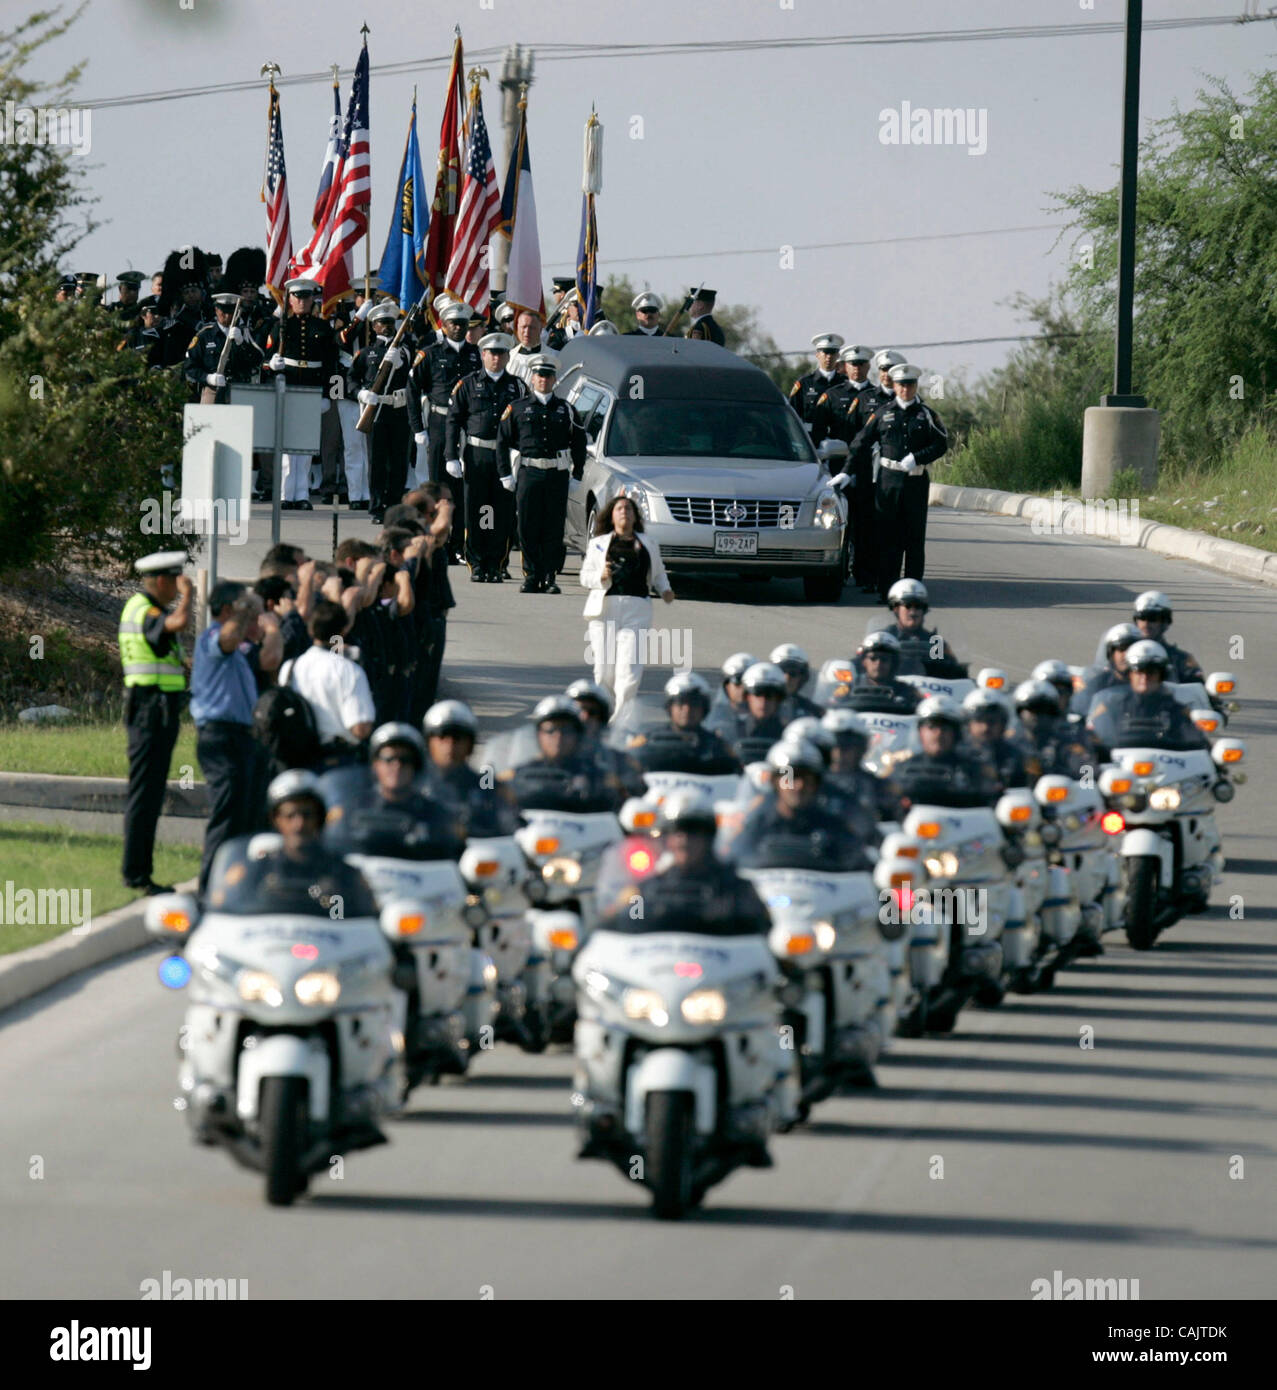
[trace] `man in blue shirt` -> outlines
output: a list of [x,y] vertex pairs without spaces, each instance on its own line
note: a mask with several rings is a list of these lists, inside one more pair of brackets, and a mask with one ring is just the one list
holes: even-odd
[[210,804],[198,890],[203,895],[214,855],[224,840],[251,832],[254,821],[253,793],[257,752],[252,733],[253,712],[257,697],[256,679],[243,647],[261,639],[262,600],[237,580],[217,583],[209,598],[210,625],[198,639],[195,648],[191,683],[191,714],[197,729],[197,755],[208,789]]

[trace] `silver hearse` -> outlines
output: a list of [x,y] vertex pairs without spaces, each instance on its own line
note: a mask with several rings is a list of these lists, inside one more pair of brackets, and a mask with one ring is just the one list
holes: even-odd
[[613,335],[577,337],[561,350],[556,393],[570,401],[590,441],[583,479],[571,483],[566,529],[567,546],[582,554],[599,510],[622,491],[635,502],[669,572],[735,573],[750,578],[802,578],[807,599],[825,603],[838,600],[847,577],[850,545],[846,503],[831,481],[797,416],[770,378],[760,369],[713,343],[675,338]]

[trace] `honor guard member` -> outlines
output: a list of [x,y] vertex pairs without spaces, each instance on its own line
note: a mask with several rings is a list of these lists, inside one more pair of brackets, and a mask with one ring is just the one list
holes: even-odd
[[134,320],[138,313],[140,285],[144,277],[141,271],[129,270],[116,275],[116,283],[118,287],[118,300],[109,308],[122,320]]
[[702,288],[692,290],[684,301],[683,310],[689,314],[690,323],[685,337],[691,339],[700,339],[713,342],[720,346],[725,346],[725,336],[722,329],[713,317],[712,313],[716,300],[717,291]]
[[[414,426],[419,425],[408,347],[391,343],[401,314],[394,302],[385,302],[372,309],[366,317],[374,335],[368,346],[355,354],[351,372],[359,406],[375,408],[370,438],[369,512],[372,524],[382,525],[386,508],[397,503],[404,493]],[[374,388],[383,363],[390,369],[379,391]]]
[[190,621],[193,592],[191,581],[182,571],[188,557],[181,551],[155,553],[136,562],[135,569],[142,578],[142,590],[130,596],[122,611],[119,626],[119,646],[124,678],[129,774],[124,826],[122,874],[125,884],[151,894],[173,890],[153,881],[153,851],[156,828],[165,796],[172,752],[177,738],[186,678],[179,637]]
[[819,445],[825,438],[834,437],[849,443],[867,421],[877,399],[867,379],[873,349],[864,346],[851,345],[842,348],[837,355],[842,374],[834,378],[818,398],[808,417],[813,443]]
[[215,252],[206,252],[206,273],[207,285],[210,293],[219,293],[226,289],[222,258],[220,254]]
[[[558,367],[550,356],[534,357],[529,365],[531,393],[504,408],[498,431],[498,467],[502,488],[515,491],[518,525],[525,575],[520,593],[561,593],[555,577],[563,556],[563,541],[570,474],[580,480],[586,455],[586,437],[566,400],[552,395]],[[510,449],[516,449],[520,455],[517,482],[512,473]]]
[[[416,441],[419,451],[424,444],[427,451],[429,481],[444,484],[450,483],[459,511],[462,504],[461,480],[447,478],[444,470],[446,423],[452,393],[461,378],[482,370],[481,356],[478,348],[465,339],[472,315],[467,305],[454,304],[447,307],[441,315],[442,337],[438,342],[429,343],[416,354],[412,369],[412,380],[421,397],[423,431],[419,432]],[[464,528],[459,520],[454,530],[459,537]]]
[[542,320],[538,314],[525,309],[517,312],[514,330],[516,342],[508,360],[508,371],[526,384],[531,360],[535,357],[549,356],[557,363],[557,354],[542,345]]
[[789,400],[808,432],[812,434],[817,402],[825,398],[830,391],[845,380],[838,368],[838,354],[845,340],[837,334],[823,334],[812,338],[812,344],[816,351],[817,368],[799,377],[790,388]]
[[247,327],[251,337],[265,351],[266,341],[274,320],[274,302],[261,297],[260,288],[266,276],[266,255],[262,249],[255,247],[242,247],[231,253],[227,261],[224,289],[238,294],[241,300],[240,323]]
[[879,448],[879,467],[874,493],[874,524],[877,536],[879,592],[885,601],[890,588],[899,577],[902,556],[906,577],[922,580],[925,567],[925,537],[930,478],[926,468],[948,450],[948,436],[938,416],[916,396],[920,368],[907,364],[892,367],[890,375],[896,391],[896,400],[877,409],[851,445],[850,470],[862,469],[874,445]]
[[889,349],[883,349],[874,355],[871,365],[870,379],[873,386],[874,395],[872,399],[873,403],[890,403],[896,398],[889,372],[897,365],[905,365],[906,360],[903,354]]
[[162,364],[162,339],[158,309],[154,303],[141,304],[137,318],[129,324],[127,334],[120,345],[120,349],[129,349],[145,355],[146,365],[151,368],[160,368]]
[[158,309],[162,295],[163,283],[163,271],[153,273],[150,282],[150,293],[138,301],[139,310],[149,305]]
[[[579,331],[579,324],[567,317],[569,311],[565,309],[556,321],[555,325],[544,334],[544,341],[547,348],[554,351],[559,351],[566,345],[567,341]],[[560,305],[566,294],[575,289],[575,276],[554,276],[552,282],[554,309]]]
[[[258,381],[263,362],[263,351],[252,339],[246,326],[231,326],[238,300],[237,294],[226,292],[214,296],[215,322],[203,326],[198,332],[187,353],[185,375],[195,392],[194,399],[198,401],[203,387],[208,385],[217,391],[215,403],[224,404],[229,400],[228,382],[253,383]],[[223,373],[217,370],[228,335],[232,342]]]
[[[319,387],[325,391],[337,368],[338,341],[330,325],[311,311],[320,287],[312,280],[297,277],[286,284],[287,308],[283,321],[276,321],[266,345],[271,355],[268,364],[272,372],[283,373],[287,385]],[[313,510],[309,498],[310,455],[284,453],[283,458],[283,506],[288,509]],[[321,409],[330,405],[325,395]]]
[[1133,621],[1143,638],[1159,643],[1167,654],[1169,665],[1166,679],[1174,683],[1202,683],[1206,679],[1202,669],[1191,654],[1167,640],[1165,634],[1173,619],[1173,609],[1170,599],[1161,591],[1146,591],[1137,598],[1134,606]]
[[497,427],[506,408],[526,395],[524,385],[504,368],[514,341],[504,333],[492,333],[479,340],[482,368],[459,381],[453,391],[446,423],[445,468],[449,478],[465,478],[466,552],[473,582],[501,582],[501,568],[506,537],[498,531],[503,517],[502,501],[507,495],[500,481],[497,457]]
[[664,303],[660,296],[650,291],[644,291],[632,300],[632,307],[636,316],[636,327],[627,331],[627,336],[659,336],[662,331],[660,316],[664,308]]

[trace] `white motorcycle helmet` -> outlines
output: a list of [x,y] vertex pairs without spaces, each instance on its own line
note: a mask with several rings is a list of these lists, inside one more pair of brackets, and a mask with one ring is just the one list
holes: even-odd
[[760,661],[753,664],[743,674],[742,683],[746,692],[757,694],[772,692],[784,697],[788,689],[784,672],[774,663]]
[[873,735],[870,726],[854,711],[846,709],[833,709],[826,712],[820,720],[821,726],[829,732],[836,740],[847,735],[855,736],[867,743]]
[[834,736],[822,723],[821,718],[814,716],[803,716],[788,722],[783,731],[783,741],[790,742],[806,740],[815,745],[823,754],[827,754],[833,747],[835,741]]
[[788,675],[795,675],[805,682],[810,674],[810,661],[805,651],[795,644],[787,643],[776,647],[770,654],[768,659]]
[[707,682],[697,672],[683,672],[675,675],[666,683],[664,689],[665,703],[667,707],[677,699],[690,700],[699,700],[704,708],[708,709],[712,699],[712,692]]
[[1008,725],[1012,722],[1014,710],[1010,702],[1002,692],[982,687],[978,687],[966,695],[962,702],[962,709],[967,718],[986,716],[989,712],[999,711]]
[[697,789],[689,789],[672,793],[664,801],[661,808],[661,829],[665,833],[675,830],[697,830],[712,836],[717,832],[717,818],[713,803],[705,793]]
[[427,757],[426,746],[421,734],[410,724],[404,722],[392,721],[378,727],[373,733],[369,742],[369,759],[374,759],[383,747],[394,745],[399,745],[411,748],[416,758],[418,770],[425,766]]
[[1128,667],[1132,671],[1158,669],[1165,675],[1169,667],[1169,656],[1164,647],[1158,642],[1148,639],[1143,639],[1131,645],[1127,650]]
[[920,580],[905,578],[896,581],[889,589],[887,599],[887,606],[893,610],[901,604],[907,602],[920,603],[925,611],[929,608],[929,597],[925,586]]
[[745,652],[738,652],[725,659],[720,668],[724,682],[735,682],[740,681],[746,671],[757,662],[757,658],[752,654]]
[[468,705],[458,700],[445,700],[433,704],[426,713],[423,722],[423,729],[427,737],[450,732],[459,732],[468,734],[473,738],[477,738],[479,731],[478,721]]
[[925,723],[947,722],[960,731],[964,722],[963,710],[953,698],[945,695],[936,695],[927,698],[920,703],[916,711],[918,725]]
[[1160,591],[1146,591],[1138,596],[1134,603],[1133,619],[1161,617],[1168,627],[1171,623],[1173,616],[1173,608],[1169,597]]
[[825,761],[820,749],[808,739],[791,740],[786,738],[772,746],[767,755],[767,764],[775,774],[783,774],[787,771],[806,771],[823,778],[825,770]]
[[614,707],[614,701],[610,692],[603,686],[587,678],[581,678],[569,685],[565,693],[570,698],[576,702],[591,701],[601,706],[605,710],[604,719],[610,720]]
[[1027,710],[1044,712],[1059,715],[1061,712],[1058,692],[1053,684],[1045,679],[1029,679],[1019,684],[1015,689],[1013,697],[1017,712]]
[[278,807],[289,801],[305,798],[313,799],[318,805],[322,816],[327,809],[326,802],[319,780],[313,773],[304,769],[291,769],[280,774],[273,779],[267,788],[266,799],[268,813],[272,815]]

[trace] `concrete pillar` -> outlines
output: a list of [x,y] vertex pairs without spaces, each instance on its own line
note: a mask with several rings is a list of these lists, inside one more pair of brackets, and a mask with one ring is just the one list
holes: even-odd
[[1084,499],[1112,496],[1113,477],[1120,471],[1132,469],[1139,475],[1141,492],[1148,493],[1154,490],[1157,477],[1157,458],[1160,429],[1159,413],[1155,409],[1121,406],[1098,406],[1085,409],[1081,482],[1081,493]]

